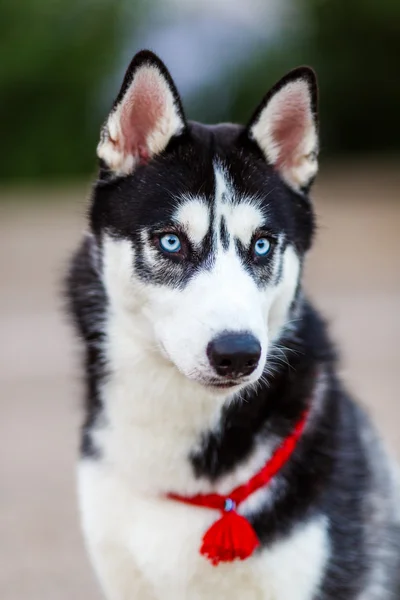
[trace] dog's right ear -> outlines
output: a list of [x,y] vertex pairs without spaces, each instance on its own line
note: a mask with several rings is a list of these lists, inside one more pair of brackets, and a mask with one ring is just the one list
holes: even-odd
[[97,148],[97,154],[109,170],[120,176],[132,173],[137,165],[146,162],[164,150],[173,136],[181,134],[186,126],[185,119],[180,98],[174,83],[163,62],[152,52],[145,50],[135,55],[126,73],[121,90],[114,103],[113,108],[101,131],[101,138]]

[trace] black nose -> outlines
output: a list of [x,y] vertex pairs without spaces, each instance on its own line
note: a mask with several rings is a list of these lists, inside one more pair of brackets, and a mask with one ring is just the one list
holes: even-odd
[[261,352],[261,346],[257,339],[250,333],[236,333],[226,332],[217,337],[208,344],[207,353],[210,363],[218,375],[226,377],[236,377],[250,374],[255,370],[258,364]]

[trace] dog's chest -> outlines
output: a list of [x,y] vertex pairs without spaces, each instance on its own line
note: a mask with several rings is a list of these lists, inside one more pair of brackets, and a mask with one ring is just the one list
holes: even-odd
[[89,461],[81,463],[79,478],[80,503],[84,530],[89,550],[98,575],[108,596],[117,600],[132,600],[137,597],[143,600],[182,600],[243,598],[250,600],[313,600],[320,583],[329,552],[325,519],[319,518],[297,527],[290,536],[262,550],[255,556],[245,561],[212,566],[198,553],[202,535],[219,515],[209,510],[180,504],[162,499],[149,498],[135,493],[115,474],[108,473],[102,464]]

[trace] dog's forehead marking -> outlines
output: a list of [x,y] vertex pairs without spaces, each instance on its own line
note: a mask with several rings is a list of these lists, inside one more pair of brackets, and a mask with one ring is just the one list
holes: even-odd
[[260,209],[246,199],[236,204],[228,206],[225,214],[227,222],[227,227],[232,236],[239,239],[244,246],[248,246],[250,243],[256,230],[260,228],[265,222],[263,215]]
[[198,198],[193,198],[189,197],[182,202],[178,208],[174,217],[174,218],[183,228],[193,243],[197,245],[201,243],[209,230],[210,226],[210,210],[205,200]]
[[215,193],[215,224],[216,230],[219,234],[220,240],[224,248],[228,248],[231,238],[239,239],[244,246],[249,246],[255,231],[265,224],[265,217],[256,200],[247,196],[241,197],[233,187],[221,165],[215,163],[214,168],[216,186]]
[[190,196],[182,197],[173,219],[181,225],[194,245],[200,245],[212,226],[219,245],[227,252],[233,239],[237,239],[245,246],[249,246],[256,230],[262,227],[265,223],[265,215],[256,199],[248,196],[242,196],[234,187],[222,165],[214,163],[215,191],[212,210],[206,199],[199,196],[194,197]]

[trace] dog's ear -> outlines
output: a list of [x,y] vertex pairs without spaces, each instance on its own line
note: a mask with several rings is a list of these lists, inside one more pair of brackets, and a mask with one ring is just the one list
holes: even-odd
[[280,174],[285,181],[295,190],[303,190],[309,187],[317,172],[318,138],[317,101],[317,84],[315,72],[310,67],[300,67],[290,72],[275,85],[266,96],[254,114],[247,129],[249,136],[258,144],[266,159]]
[[111,112],[101,131],[101,137],[96,152],[108,169],[119,175],[131,174],[137,165],[146,162],[164,150],[173,136],[179,135],[185,128],[185,119],[179,95],[170,74],[161,60],[152,52],[145,50],[136,54],[127,71],[119,94],[115,101]]

